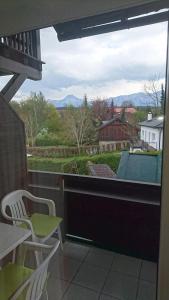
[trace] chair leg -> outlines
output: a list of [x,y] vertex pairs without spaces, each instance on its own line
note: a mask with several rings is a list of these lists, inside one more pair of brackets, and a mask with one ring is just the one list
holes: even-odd
[[60,241],[60,245],[63,252],[63,248],[62,235],[60,226],[59,224],[58,231],[58,236]]
[[14,249],[12,253],[12,263],[14,264],[16,260],[16,249]]
[[16,257],[15,258],[14,263],[16,262],[18,264],[24,266],[25,262],[26,254],[26,250],[22,245],[22,243],[18,248],[18,252]]
[[47,288],[45,290],[46,300],[49,300]]
[[[35,251],[37,250],[34,251],[36,263],[37,268],[40,264],[41,264],[43,260],[43,256],[41,251]],[[34,240],[34,241],[38,243],[42,243],[37,236]]]

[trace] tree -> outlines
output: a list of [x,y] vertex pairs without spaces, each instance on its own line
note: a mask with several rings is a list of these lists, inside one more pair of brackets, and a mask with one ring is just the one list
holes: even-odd
[[88,101],[87,94],[84,94],[84,98],[83,103],[84,107],[86,107],[87,109],[88,105]]
[[92,102],[92,110],[93,118],[95,121],[95,122],[98,126],[100,125],[102,121],[110,119],[110,115],[109,108],[108,104],[106,100],[97,98],[97,99]]
[[122,122],[126,122],[126,110],[124,106],[123,109],[122,109],[120,118]]
[[160,109],[160,91],[161,87],[160,80],[160,76],[156,74],[153,78],[148,81],[144,86],[144,90],[147,96],[148,100],[148,106],[152,108],[151,109],[155,117],[156,116],[160,114],[161,107]]
[[65,138],[66,138],[73,143],[77,145],[80,155],[80,149],[82,145],[92,143],[95,141],[96,137],[96,131],[92,118],[91,110],[90,108],[85,106],[85,105],[80,106],[82,107],[76,108],[72,106],[67,107],[67,108],[64,114],[64,119],[63,119],[65,131]]
[[110,108],[111,108],[111,118],[115,117],[114,116],[114,101],[112,97]]
[[130,100],[124,100],[121,105],[121,107],[126,107],[124,108],[130,107],[134,107],[134,105],[132,101]]
[[131,119],[130,120],[130,124],[134,125],[132,126],[137,126],[139,122],[145,121],[147,119],[147,115],[150,110],[146,111],[148,110],[142,109],[137,110],[134,114],[133,112]]
[[164,86],[165,85],[161,84],[161,95],[160,100],[161,110],[161,114],[164,114],[165,100],[165,93]]
[[12,101],[11,104],[25,124],[25,131],[27,140],[27,144],[30,146],[34,146],[37,135],[43,130],[56,132],[59,128],[59,116],[54,106],[48,103],[45,98],[41,92],[37,93],[39,94],[33,93],[31,93],[30,98],[29,96],[26,100],[22,100],[20,103],[16,104],[16,101]]

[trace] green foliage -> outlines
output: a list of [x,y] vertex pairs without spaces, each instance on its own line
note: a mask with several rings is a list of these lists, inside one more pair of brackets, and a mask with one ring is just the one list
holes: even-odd
[[33,93],[31,93],[30,97],[29,97],[25,100],[20,101],[22,102],[17,103],[14,101],[10,102],[12,106],[23,121],[25,125],[25,131],[28,145],[34,146],[36,138],[44,129],[48,132],[56,132],[60,130],[60,117],[54,106],[48,103],[45,98],[41,92],[37,93],[39,94]]
[[62,165],[63,167],[63,163],[61,159],[38,158],[33,157],[29,157],[28,160],[28,168],[32,170],[48,171],[53,172],[63,172]]
[[28,169],[47,171],[57,172],[72,173],[76,173],[84,175],[88,175],[87,163],[89,160],[94,163],[97,164],[108,164],[112,170],[116,172],[117,171],[120,159],[121,156],[119,152],[115,152],[113,153],[109,153],[101,154],[90,156],[84,156],[73,158],[67,158],[63,159],[51,158],[52,159],[41,158],[29,157],[28,160]]
[[38,146],[56,146],[60,145],[60,140],[57,135],[51,134],[45,133],[47,134],[39,135],[38,135],[35,141],[35,145]]
[[134,153],[134,154],[141,155],[145,155],[146,154],[147,155],[151,155],[156,156],[162,153],[162,151],[151,151],[147,150],[147,151],[140,152],[140,151]]
[[93,122],[92,117],[91,108],[87,105],[87,101],[81,107],[77,108],[72,106],[68,106],[64,113],[63,120],[64,133],[62,133],[63,139],[69,141],[69,143],[73,144],[77,146],[80,153],[80,148],[82,145],[95,143],[96,139],[96,129]]
[[138,123],[143,121],[147,119],[147,111],[145,110],[141,110],[141,109],[139,110],[134,113],[133,112],[132,119],[132,123],[133,125],[137,125]]

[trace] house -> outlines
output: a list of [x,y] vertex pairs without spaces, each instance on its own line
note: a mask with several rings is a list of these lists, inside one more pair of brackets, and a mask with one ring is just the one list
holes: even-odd
[[164,120],[163,116],[152,118],[152,114],[150,113],[149,112],[147,120],[139,123],[139,124],[141,127],[140,135],[140,139],[146,143],[153,149],[158,150],[162,150],[163,148],[163,126]]
[[129,144],[136,140],[137,138],[138,133],[137,128],[131,125],[127,122],[125,121],[123,122],[120,117],[117,116],[108,121],[104,121],[102,125],[98,128],[99,134],[99,144],[100,146],[111,145],[115,145],[115,147],[120,148],[118,147],[123,148],[129,146]]

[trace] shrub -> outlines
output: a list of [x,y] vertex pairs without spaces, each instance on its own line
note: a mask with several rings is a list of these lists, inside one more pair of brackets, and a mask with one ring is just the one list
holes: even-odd
[[34,170],[48,171],[53,172],[63,172],[63,165],[61,161],[60,162],[56,159],[42,158],[29,157],[28,160],[28,168]]
[[36,146],[55,146],[59,145],[60,142],[57,136],[52,134],[42,134],[44,135],[40,135],[37,137],[35,142]]
[[120,155],[121,156],[119,152],[115,152],[113,153],[109,153],[101,154],[90,156],[82,156],[71,158],[60,159],[54,158],[38,158],[32,157],[28,158],[28,168],[34,170],[38,170],[55,172],[72,173],[77,173],[83,175],[88,175],[87,163],[89,160],[94,163],[97,164],[105,164],[109,165],[111,169],[115,172],[117,172],[118,167],[120,159]]

